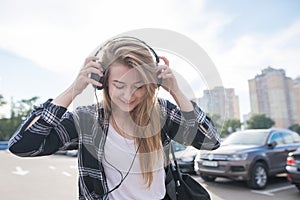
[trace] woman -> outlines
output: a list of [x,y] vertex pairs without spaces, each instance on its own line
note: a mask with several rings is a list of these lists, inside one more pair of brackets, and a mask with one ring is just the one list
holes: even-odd
[[[35,109],[22,124],[10,141],[9,148],[12,153],[21,156],[42,156],[52,154],[59,150],[78,149],[79,187],[79,199],[162,199],[166,196],[165,181],[165,172],[164,168],[166,161],[165,151],[169,146],[171,138],[185,145],[192,145],[197,148],[214,149],[220,147],[219,136],[212,122],[200,108],[183,94],[178,85],[174,75],[169,67],[169,61],[164,57],[158,57],[151,47],[136,38],[122,37],[113,40],[101,47],[99,54],[87,58],[75,81],[55,99],[51,99]],[[74,112],[68,112],[67,108],[72,102],[90,83],[99,88],[103,88],[103,101],[94,105],[78,107]],[[178,106],[156,96],[160,81],[163,88],[171,94]],[[92,78],[91,73],[103,78],[102,82]],[[156,65],[161,59],[165,64]],[[154,55],[156,62],[152,60]],[[100,58],[96,57],[101,54]]]

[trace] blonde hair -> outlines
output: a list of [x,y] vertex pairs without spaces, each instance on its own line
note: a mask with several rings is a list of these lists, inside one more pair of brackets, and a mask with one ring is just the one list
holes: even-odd
[[[152,184],[153,178],[153,169],[157,158],[162,159],[164,154],[163,153],[161,138],[160,112],[159,105],[155,94],[157,87],[156,64],[148,47],[140,41],[136,41],[131,39],[123,39],[110,42],[103,51],[101,63],[106,68],[105,77],[106,82],[110,74],[110,66],[114,63],[119,63],[134,69],[138,71],[145,83],[146,92],[141,103],[136,106],[130,113],[130,115],[133,121],[137,126],[136,132],[135,143],[139,148],[138,150],[141,170],[146,185],[148,188]],[[106,114],[110,117],[112,110],[112,104],[108,89],[110,88],[106,87],[103,90],[103,102]]]

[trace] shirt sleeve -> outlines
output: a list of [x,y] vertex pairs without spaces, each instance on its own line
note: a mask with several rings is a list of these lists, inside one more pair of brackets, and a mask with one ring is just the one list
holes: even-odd
[[[55,105],[51,103],[52,99],[50,99],[39,106],[35,106],[33,111],[23,122],[14,134],[9,141],[9,150],[13,153],[19,156],[38,156],[49,155],[54,153],[59,150],[76,149],[78,145],[78,136],[73,120],[72,115],[69,111],[68,113],[66,108],[59,106]],[[28,125],[38,116],[41,117],[27,129]]]
[[220,137],[219,133],[214,125],[212,121],[200,107],[194,102],[192,102],[194,109],[193,111],[187,112],[180,111],[180,110],[177,106],[166,100],[161,100],[160,102],[163,109],[162,110],[165,120],[164,125],[162,131],[163,136],[170,140],[170,138],[186,146],[191,145],[198,149],[205,149],[210,150],[218,148],[220,145]]

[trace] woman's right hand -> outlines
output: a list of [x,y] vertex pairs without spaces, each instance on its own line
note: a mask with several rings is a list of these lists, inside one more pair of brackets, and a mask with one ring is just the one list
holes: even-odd
[[92,84],[98,86],[102,86],[102,84],[95,80],[91,78],[91,73],[93,73],[99,75],[101,78],[103,75],[102,71],[103,69],[102,67],[97,61],[99,58],[95,56],[91,56],[91,57],[86,58],[83,66],[80,70],[78,74],[71,87],[72,87],[73,93],[73,97],[74,97],[81,93],[88,85],[88,84]]
[[93,84],[98,86],[102,86],[102,84],[97,81],[96,81],[90,77],[90,74],[93,73],[97,74],[101,77],[103,76],[102,69],[101,65],[97,62],[98,58],[94,56],[86,58],[86,59],[83,66],[80,70],[76,78],[70,87],[69,87],[62,93],[55,98],[52,102],[53,104],[61,106],[66,108],[71,104],[75,97],[81,93],[87,86],[89,84]]

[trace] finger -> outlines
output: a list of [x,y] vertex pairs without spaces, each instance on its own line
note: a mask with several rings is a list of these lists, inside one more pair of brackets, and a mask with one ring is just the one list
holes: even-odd
[[105,70],[104,69],[99,62],[91,61],[89,62],[83,67],[87,69],[93,67],[91,68],[95,68],[101,71]]
[[165,65],[161,65],[163,66],[159,66],[157,70],[160,72],[158,76],[159,78],[163,78],[164,75],[168,73],[171,73],[171,71],[169,67]]
[[160,74],[160,77],[158,77],[163,79],[163,80],[172,78],[173,76],[173,74],[171,73],[163,73],[165,74]]
[[87,69],[88,68],[83,68],[80,70],[80,74],[83,75],[87,75],[88,74]]
[[166,57],[162,56],[157,56],[164,61],[165,65],[169,66],[169,61]]
[[89,84],[95,85],[100,87],[104,85],[98,81],[95,80],[90,78],[88,81]]
[[157,65],[156,71],[158,71],[163,72],[169,68],[169,66],[165,65],[159,65],[158,67]]
[[92,67],[86,69],[87,74],[92,74],[90,73],[98,74],[101,78],[103,76],[103,72],[96,68]]
[[90,62],[92,61],[96,61],[100,59],[99,58],[95,56],[89,56],[91,57],[87,57],[85,60],[84,65],[85,65]]
[[162,78],[165,79],[169,79],[173,77],[171,73],[167,73],[169,74],[164,74]]

